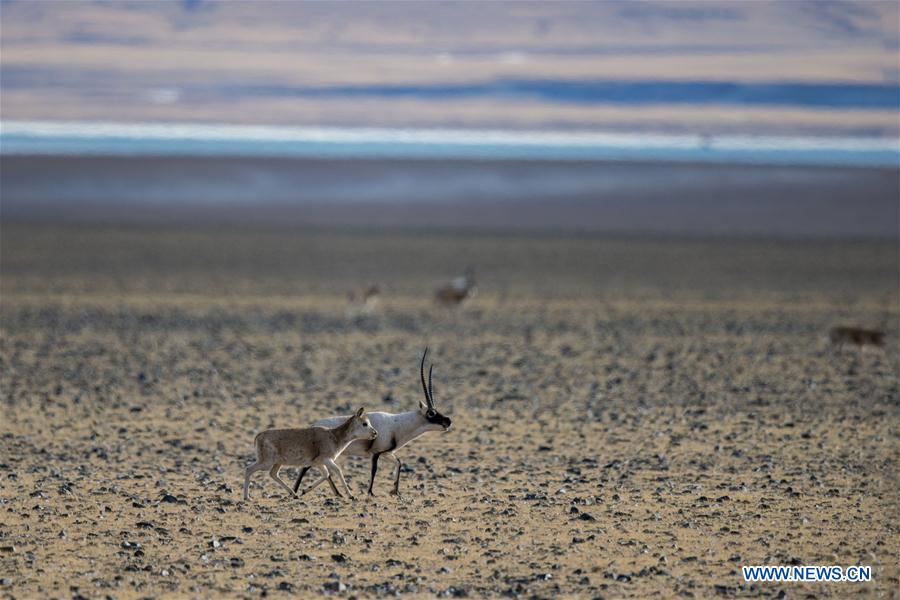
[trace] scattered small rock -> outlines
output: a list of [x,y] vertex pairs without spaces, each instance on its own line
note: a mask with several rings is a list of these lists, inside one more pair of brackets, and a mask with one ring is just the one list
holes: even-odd
[[347,587],[343,582],[337,581],[330,581],[323,584],[323,589],[327,591],[334,592],[341,592],[346,591]]

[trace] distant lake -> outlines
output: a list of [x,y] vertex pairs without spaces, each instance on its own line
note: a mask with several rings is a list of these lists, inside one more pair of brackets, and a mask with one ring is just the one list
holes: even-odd
[[306,97],[368,97],[428,99],[439,100],[473,98],[526,98],[546,101],[585,104],[660,105],[694,105],[785,106],[820,108],[900,108],[900,85],[895,83],[873,84],[786,82],[672,81],[510,79],[499,79],[481,82],[422,84],[413,85],[393,84],[326,86],[245,85],[219,86],[206,91],[228,96]]
[[[654,80],[493,78],[479,81],[413,83],[392,83],[325,85],[255,84],[224,82],[178,82],[179,93],[189,99],[233,101],[252,98],[371,98],[437,101],[472,99],[528,100],[585,105],[615,105],[626,106],[671,105],[774,106],[845,109],[900,109],[900,85],[896,82],[874,83],[779,81]],[[109,86],[96,72],[67,72],[35,67],[3,66],[3,87],[8,90],[43,86],[52,80],[56,86],[81,87],[89,91]]]
[[896,237],[900,148],[897,138],[713,136],[534,131],[302,127],[181,124],[18,122],[0,122],[0,188],[4,218],[140,219],[201,219],[325,225],[490,228],[501,230],[658,232],[712,234],[834,235]]
[[484,130],[300,127],[188,124],[0,121],[0,153],[10,155],[184,156],[212,156],[427,159],[656,161],[671,162],[801,165],[900,166],[900,142],[895,138],[868,137],[712,136],[666,134]]

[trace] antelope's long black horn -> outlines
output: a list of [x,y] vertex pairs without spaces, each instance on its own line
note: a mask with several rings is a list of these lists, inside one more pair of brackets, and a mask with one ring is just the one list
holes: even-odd
[[428,348],[426,347],[421,360],[420,367],[420,373],[423,389],[426,399],[426,404],[431,407],[431,401],[429,395],[428,386],[427,388],[425,379],[424,370],[424,364],[426,356],[427,356]]
[[434,407],[433,391],[432,382],[432,378],[433,364],[429,367],[428,385],[429,407],[433,409]]

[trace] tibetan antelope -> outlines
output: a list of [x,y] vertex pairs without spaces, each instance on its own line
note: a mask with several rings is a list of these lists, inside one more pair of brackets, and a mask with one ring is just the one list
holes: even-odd
[[341,418],[333,425],[327,427],[319,426],[295,429],[271,429],[259,433],[254,440],[257,456],[257,462],[247,467],[243,489],[243,500],[249,500],[249,485],[251,475],[258,470],[269,469],[270,476],[293,496],[298,497],[295,491],[277,476],[281,466],[300,466],[306,471],[313,467],[321,468],[324,472],[321,478],[304,491],[302,495],[307,493],[326,480],[330,483],[336,495],[341,495],[331,478],[336,475],[352,500],[353,495],[344,478],[341,470],[334,461],[349,445],[359,440],[369,443],[375,440],[378,434],[372,426],[364,408],[360,408],[353,416]]
[[[420,364],[420,376],[425,398],[424,403],[420,398],[419,409],[401,413],[373,412],[367,413],[372,425],[378,433],[377,439],[369,440],[359,440],[352,443],[344,450],[343,454],[353,456],[371,456],[371,471],[368,494],[374,496],[373,487],[379,459],[382,455],[387,454],[395,461],[397,469],[392,493],[399,496],[399,486],[402,463],[394,452],[429,431],[448,431],[451,427],[451,419],[438,412],[434,405],[432,382],[433,364],[429,369],[427,387],[424,372],[424,364],[428,349],[426,348]],[[317,421],[316,426],[333,426],[347,417],[333,417]],[[294,485],[294,493],[298,489],[303,478],[310,467],[303,467]]]
[[380,297],[381,291],[379,284],[374,284],[362,290],[354,290],[348,293],[348,301],[350,305],[359,307],[363,314],[371,314],[376,308]]
[[867,345],[878,347],[883,347],[885,334],[881,331],[875,330],[870,330],[854,327],[840,326],[831,329],[829,336],[831,343],[841,349],[845,343],[855,345],[861,348]]
[[463,276],[454,278],[450,283],[437,289],[435,293],[436,300],[442,304],[449,305],[456,305],[475,295],[476,289],[474,277],[474,270],[468,266]]

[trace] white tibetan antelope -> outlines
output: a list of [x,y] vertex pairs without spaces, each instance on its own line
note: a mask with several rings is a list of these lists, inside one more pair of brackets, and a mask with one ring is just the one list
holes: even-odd
[[[401,413],[371,412],[367,415],[378,434],[377,438],[370,440],[358,440],[352,443],[344,450],[343,454],[353,456],[371,456],[371,471],[368,494],[374,496],[373,486],[380,456],[386,454],[396,462],[396,472],[392,494],[400,496],[399,487],[402,464],[394,452],[429,431],[448,431],[451,427],[451,419],[438,412],[434,404],[432,381],[433,364],[429,369],[427,387],[424,372],[424,364],[428,349],[426,348],[420,364],[420,376],[425,398],[424,403],[420,398],[419,409]],[[315,424],[321,426],[332,426],[347,418],[340,416],[320,420]],[[304,476],[311,467],[303,467],[294,485],[294,493],[298,489]]]
[[463,275],[455,278],[448,284],[441,287],[436,290],[435,295],[437,301],[442,304],[449,305],[456,305],[460,304],[467,299],[475,295],[476,289],[473,269],[469,266]]
[[326,480],[330,483],[336,495],[341,496],[332,478],[335,474],[346,490],[348,495],[352,499],[353,495],[344,478],[341,470],[334,460],[351,444],[360,440],[369,443],[375,440],[378,435],[364,409],[360,408],[354,415],[338,419],[333,425],[291,429],[271,429],[259,433],[254,440],[258,461],[246,469],[243,490],[243,500],[249,500],[249,485],[251,475],[258,470],[269,469],[270,476],[293,496],[298,497],[295,491],[277,476],[281,466],[294,466],[301,467],[306,471],[313,467],[321,468],[324,472],[321,478],[304,491],[302,495],[307,493]]

